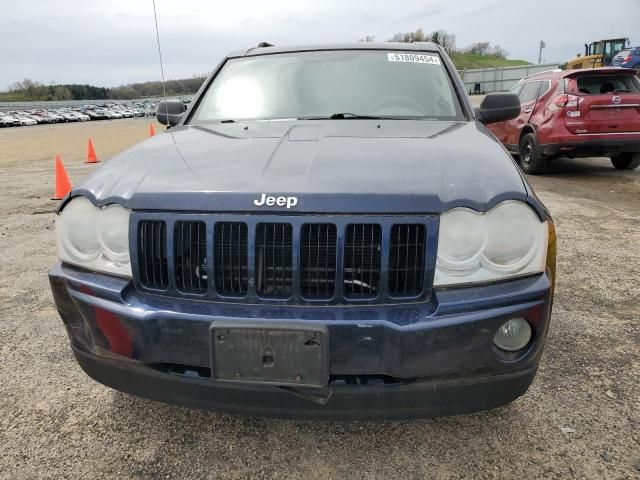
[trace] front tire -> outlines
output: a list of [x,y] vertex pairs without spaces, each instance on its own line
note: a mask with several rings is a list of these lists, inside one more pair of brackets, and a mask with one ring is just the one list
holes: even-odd
[[611,161],[614,167],[619,170],[633,170],[639,166],[640,166],[640,153],[623,153],[616,156],[611,157]]
[[528,133],[521,138],[519,146],[519,164],[521,168],[525,173],[534,175],[537,174],[544,173],[546,163],[540,152],[540,151],[535,133]]

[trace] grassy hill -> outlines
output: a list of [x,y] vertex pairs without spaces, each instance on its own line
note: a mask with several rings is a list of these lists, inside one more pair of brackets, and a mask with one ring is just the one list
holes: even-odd
[[503,67],[526,65],[530,63],[522,60],[501,59],[491,56],[483,56],[464,53],[455,53],[450,56],[458,70],[467,69],[480,68]]
[[30,101],[33,99],[29,97],[28,96],[19,94],[15,94],[11,92],[0,92],[0,101],[5,102],[17,102]]

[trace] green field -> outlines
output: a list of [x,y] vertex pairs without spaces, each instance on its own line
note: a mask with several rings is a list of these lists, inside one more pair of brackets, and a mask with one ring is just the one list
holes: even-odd
[[15,102],[30,101],[34,99],[28,97],[24,95],[16,94],[9,92],[0,92],[0,101],[7,102]]
[[491,56],[484,56],[461,53],[455,53],[450,56],[458,70],[466,69],[500,67],[505,67],[527,65],[530,63],[522,60],[501,59]]

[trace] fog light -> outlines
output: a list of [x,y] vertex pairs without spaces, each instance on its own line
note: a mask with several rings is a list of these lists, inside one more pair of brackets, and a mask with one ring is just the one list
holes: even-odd
[[529,342],[532,334],[530,325],[524,318],[515,318],[507,321],[499,328],[494,337],[494,344],[500,349],[511,352],[523,349]]

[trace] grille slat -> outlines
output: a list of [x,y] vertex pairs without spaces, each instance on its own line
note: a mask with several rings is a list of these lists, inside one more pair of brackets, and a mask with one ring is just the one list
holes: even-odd
[[292,292],[292,225],[284,223],[258,223],[256,230],[256,274],[257,294],[263,297],[278,298],[288,298]]
[[174,267],[176,288],[181,291],[189,293],[201,293],[206,292],[207,288],[206,241],[206,226],[204,222],[200,221],[186,222],[181,221],[175,223],[174,234]]
[[380,224],[349,224],[346,229],[343,272],[344,276],[344,294],[349,297],[373,297],[377,296],[379,289],[381,262],[382,234]]
[[246,224],[239,222],[220,222],[215,224],[214,239],[215,250],[214,257],[214,280],[217,292],[224,295],[246,295],[248,288],[248,229]]
[[160,237],[159,233],[161,227],[154,222],[151,225],[151,238],[155,239],[156,237],[155,233],[157,225],[158,236],[155,241],[152,240],[151,256],[152,260],[151,264],[153,284],[155,285],[157,284],[156,275],[156,263],[153,259],[158,258],[158,252],[160,248]]
[[423,288],[425,245],[425,226],[418,224],[395,224],[391,230],[391,238],[389,268],[389,294],[395,296],[412,296],[421,293]]
[[[243,265],[248,265],[248,263],[245,259],[244,263],[242,259],[243,253],[243,249],[242,242],[236,242],[237,249],[236,254],[237,262],[236,260],[237,274],[236,276],[238,292],[242,292],[243,288],[242,279]],[[238,223],[236,226],[237,230],[236,234],[236,238],[242,238],[242,224]],[[245,249],[245,256],[246,254],[246,247]]]
[[[326,237],[325,240],[325,259],[327,259],[324,263],[324,276],[327,294],[332,294],[335,288],[335,279],[336,271],[335,267],[336,261],[336,257],[337,239],[336,230],[334,226],[329,225],[325,230]],[[330,261],[328,260],[331,253],[334,258]],[[333,248],[331,248],[331,243],[333,243]],[[331,280],[329,276],[331,273]],[[331,234],[332,229],[333,233]]]
[[333,296],[335,289],[337,233],[336,226],[332,224],[306,224],[302,226],[300,245],[300,287],[303,296],[311,298],[329,298]]
[[138,229],[138,249],[139,259],[138,263],[139,275],[141,282],[146,288],[163,290],[168,288],[168,274],[166,244],[166,225],[164,221],[157,221],[145,220],[140,222]]

